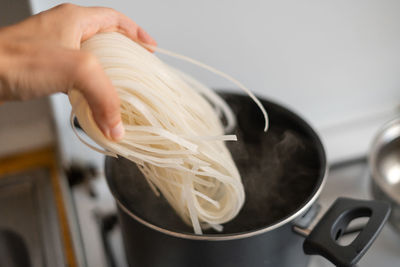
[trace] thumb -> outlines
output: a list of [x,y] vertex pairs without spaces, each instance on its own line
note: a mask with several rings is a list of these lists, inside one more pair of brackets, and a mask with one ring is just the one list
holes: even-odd
[[91,110],[94,119],[100,129],[106,137],[115,141],[118,141],[122,139],[124,135],[124,128],[121,120],[120,107],[120,101],[116,90],[95,57],[88,53],[78,52],[77,67],[75,72],[74,87],[83,94]]

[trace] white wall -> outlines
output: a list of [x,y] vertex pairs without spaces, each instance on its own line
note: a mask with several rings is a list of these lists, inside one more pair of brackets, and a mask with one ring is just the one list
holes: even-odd
[[[126,14],[145,28],[158,42],[160,46],[190,56],[213,66],[236,77],[258,94],[277,100],[288,105],[298,111],[321,131],[328,148],[328,154],[332,160],[358,155],[365,152],[375,131],[383,122],[397,113],[400,97],[400,15],[400,1],[374,0],[360,0],[298,1],[294,0],[278,1],[261,1],[251,0],[233,1],[221,0],[185,1],[181,0],[111,1],[95,1],[97,5],[112,7]],[[233,87],[228,83],[190,66],[178,63],[178,66],[192,73],[204,82],[214,87]],[[62,2],[51,0],[32,0],[33,10],[38,12]],[[83,5],[92,4],[94,1],[71,1]]]

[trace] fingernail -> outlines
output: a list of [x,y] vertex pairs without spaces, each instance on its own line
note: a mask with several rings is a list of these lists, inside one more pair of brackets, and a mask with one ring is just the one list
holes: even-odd
[[121,140],[123,138],[125,131],[122,122],[119,122],[118,124],[111,129],[110,134],[111,134],[111,138],[117,141]]

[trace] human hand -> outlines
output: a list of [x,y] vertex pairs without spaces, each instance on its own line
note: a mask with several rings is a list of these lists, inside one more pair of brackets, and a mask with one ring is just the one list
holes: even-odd
[[118,95],[96,58],[90,53],[79,51],[81,43],[97,33],[116,31],[121,33],[134,40],[152,45],[156,45],[155,41],[141,28],[134,22],[122,14],[112,9],[100,7],[82,7],[70,4],[63,4],[31,17],[17,24],[0,28],[0,101],[15,100],[23,100],[47,95],[58,92],[67,93],[70,89],[75,88],[83,94],[91,109],[96,122],[106,137],[117,141],[123,137],[124,131],[121,120]]

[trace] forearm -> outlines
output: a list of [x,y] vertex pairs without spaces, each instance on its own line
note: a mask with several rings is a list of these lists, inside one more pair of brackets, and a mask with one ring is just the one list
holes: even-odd
[[32,88],[29,83],[28,79],[24,79],[28,71],[27,68],[30,66],[31,57],[33,61],[34,58],[25,47],[29,46],[23,42],[19,42],[18,40],[14,40],[11,32],[6,28],[1,28],[0,31],[0,101],[19,100],[24,100],[32,97],[28,90]]
[[7,85],[6,71],[7,67],[8,59],[7,53],[5,52],[4,43],[1,37],[2,31],[0,28],[0,102],[3,101],[7,100],[11,97],[9,97],[10,94],[9,89]]

